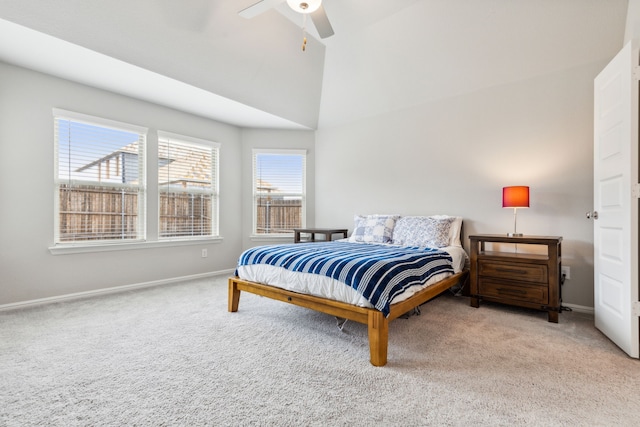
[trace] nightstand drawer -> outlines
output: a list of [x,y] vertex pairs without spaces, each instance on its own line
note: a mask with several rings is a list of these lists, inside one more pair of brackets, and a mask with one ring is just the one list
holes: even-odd
[[546,265],[542,265],[519,263],[504,263],[493,261],[481,260],[478,264],[479,269],[478,274],[482,276],[501,278],[512,280],[530,282],[535,283],[546,284],[548,279],[548,271]]
[[503,299],[525,301],[533,303],[548,304],[548,288],[540,286],[531,286],[499,281],[485,278],[479,278],[479,294],[489,297],[497,297]]

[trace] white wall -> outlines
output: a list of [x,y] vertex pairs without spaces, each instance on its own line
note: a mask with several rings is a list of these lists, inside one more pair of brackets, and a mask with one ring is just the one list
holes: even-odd
[[629,41],[633,39],[640,39],[640,0],[629,0],[628,5],[627,18],[625,30],[625,35],[624,42],[625,44]]
[[307,198],[307,226],[313,226],[315,221],[315,148],[315,131],[295,131],[260,129],[242,129],[242,163],[245,167],[242,173],[242,210],[239,215],[242,219],[242,234],[243,250],[260,244],[283,243],[293,243],[293,236],[284,239],[262,238],[251,238],[253,227],[253,216],[252,182],[253,178],[252,163],[252,152],[253,148],[272,149],[307,149],[307,180],[306,184]]
[[477,91],[482,89],[553,73],[613,57],[621,47],[628,6],[627,0],[588,1],[582,0],[547,0],[525,1],[494,0],[454,1],[446,0],[398,1],[406,7],[381,17],[370,25],[344,38],[340,35],[326,40],[327,46],[322,91],[319,127],[343,125],[350,122]]
[[[500,207],[500,190],[503,185],[525,184],[531,186],[531,209],[519,212],[519,229],[530,234],[563,235],[564,264],[572,266],[572,279],[563,287],[564,302],[592,307],[592,229],[584,214],[592,205],[592,80],[606,63],[595,63],[565,71],[492,88],[318,131],[315,137],[312,131],[244,130],[1,63],[0,64],[0,237],[0,304],[146,282],[233,268],[240,250],[263,242],[251,241],[251,148],[308,148],[308,225],[352,228],[353,213],[390,212],[405,214],[450,213],[465,216],[465,233],[503,233],[511,228],[512,213]],[[47,249],[53,244],[53,144],[51,107],[71,110],[221,142],[221,234],[225,240],[219,244],[52,256]],[[209,258],[200,258],[201,248],[208,247]]]
[[[238,15],[238,11],[250,5],[251,1],[229,0],[225,1],[201,0],[178,1],[138,0],[134,1],[118,0],[88,2],[84,0],[3,0],[0,15],[4,19],[160,74],[314,129],[317,125],[322,84],[325,46],[310,36],[307,50],[304,54],[300,48],[302,34],[300,27],[272,9],[253,19],[246,19]],[[46,58],[50,52],[38,53]]]
[[587,307],[593,307],[593,240],[592,223],[584,218],[592,206],[593,122],[593,79],[607,62],[599,62],[474,92],[364,119],[349,124],[318,130],[316,140],[316,225],[344,226],[353,229],[352,215],[357,213],[438,214],[460,215],[464,217],[465,246],[468,250],[468,235],[476,233],[506,233],[513,228],[513,211],[501,208],[501,188],[510,185],[529,185],[531,193],[531,209],[518,211],[518,230],[526,234],[563,236],[563,265],[571,266],[571,280],[567,281],[562,290],[564,303]]
[[[241,132],[238,128],[56,78],[0,62],[0,305],[49,297],[220,271],[233,268],[241,249],[241,221],[238,214],[241,208]],[[149,142],[151,149],[158,129],[221,143],[220,159],[220,233],[224,240],[218,243],[93,253],[53,255],[47,249],[53,245],[54,204],[53,123],[52,111],[55,107],[148,127],[151,135]],[[152,219],[157,213],[157,201],[149,200],[148,214]],[[202,248],[208,248],[208,258],[201,258]]]

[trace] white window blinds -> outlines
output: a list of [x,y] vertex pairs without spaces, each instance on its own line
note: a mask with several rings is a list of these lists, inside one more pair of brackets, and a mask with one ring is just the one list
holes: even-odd
[[292,233],[294,228],[300,228],[305,225],[306,197],[306,150],[264,150],[254,149],[253,154],[253,170],[254,234],[281,234]]
[[164,132],[158,132],[158,181],[160,197],[159,210],[159,237],[164,238],[185,238],[218,235],[218,182],[219,144]]
[[145,235],[145,156],[146,128],[70,112],[54,109],[55,173],[56,221],[55,244],[80,242],[101,241],[144,240]]

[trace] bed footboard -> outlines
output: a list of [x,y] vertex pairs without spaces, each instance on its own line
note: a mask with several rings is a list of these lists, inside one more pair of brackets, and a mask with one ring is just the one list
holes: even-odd
[[238,312],[241,291],[247,292],[319,311],[330,315],[362,323],[367,325],[370,353],[370,363],[375,366],[384,366],[387,362],[388,336],[389,322],[438,295],[464,279],[468,274],[468,270],[451,276],[428,287],[402,302],[392,305],[389,316],[385,317],[381,311],[373,308],[360,307],[349,304],[314,296],[302,294],[271,286],[243,280],[236,277],[230,277],[228,281],[228,312]]

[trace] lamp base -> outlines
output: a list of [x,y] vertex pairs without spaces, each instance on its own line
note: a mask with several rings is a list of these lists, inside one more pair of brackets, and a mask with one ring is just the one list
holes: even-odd
[[523,233],[507,233],[507,236],[510,237],[522,237],[523,235]]

